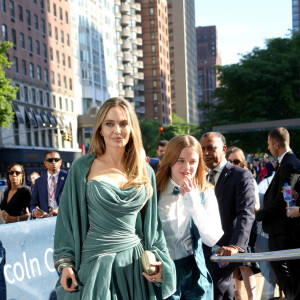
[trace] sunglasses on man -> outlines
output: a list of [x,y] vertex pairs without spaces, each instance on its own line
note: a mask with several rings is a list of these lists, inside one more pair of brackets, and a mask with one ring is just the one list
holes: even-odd
[[23,173],[20,171],[15,171],[12,170],[8,171],[9,176],[10,175],[12,175],[16,174],[18,176]]
[[58,162],[62,159],[60,158],[49,158],[45,160],[45,161],[50,163],[55,162],[57,163]]

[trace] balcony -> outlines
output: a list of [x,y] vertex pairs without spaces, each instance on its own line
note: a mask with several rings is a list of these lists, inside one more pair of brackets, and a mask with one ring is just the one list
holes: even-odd
[[123,57],[123,51],[117,51],[116,54],[117,57]]
[[135,19],[137,23],[141,23],[142,19],[141,21],[141,15],[135,15]]
[[121,33],[122,37],[127,38],[125,37],[130,37],[131,36],[131,32],[130,28],[123,28],[122,32]]
[[120,70],[124,70],[124,65],[119,63],[117,66],[117,69]]
[[121,5],[121,1],[119,0],[114,0],[114,4],[117,5]]
[[118,78],[118,82],[123,83],[125,82],[125,80],[123,76],[119,76]]
[[125,86],[133,86],[134,84],[133,78],[130,76],[129,76],[125,77],[124,87]]
[[137,64],[138,68],[143,69],[144,68],[143,61],[137,61]]
[[123,41],[122,45],[122,49],[125,50],[130,50],[132,45],[131,42],[125,41]]
[[139,78],[140,80],[144,80],[144,73],[142,72],[137,73],[139,74]]
[[120,97],[124,97],[125,95],[125,91],[126,90],[123,89],[119,90],[119,95]]
[[135,10],[137,11],[141,11],[141,4],[139,3],[135,3],[134,6]]
[[134,100],[137,102],[144,103],[145,101],[145,97],[143,96],[137,96],[139,97],[135,97]]
[[141,26],[137,26],[135,27],[136,29],[137,34],[142,34],[142,27]]
[[130,25],[131,21],[130,20],[130,16],[126,15],[123,15],[121,18],[121,25],[124,26]]
[[126,3],[122,3],[121,6],[121,10],[120,8],[121,13],[126,14],[130,12],[130,5]]
[[124,74],[131,74],[129,75],[133,74],[133,70],[132,66],[124,66]]
[[132,57],[131,53],[127,53],[123,55],[123,62],[132,62]]
[[134,98],[134,91],[132,90],[125,90],[125,98]]
[[143,45],[142,38],[137,38],[137,43],[140,47],[141,46]]

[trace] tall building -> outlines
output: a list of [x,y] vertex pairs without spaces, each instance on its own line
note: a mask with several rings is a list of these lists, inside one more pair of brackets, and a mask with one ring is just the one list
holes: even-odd
[[146,118],[152,120],[156,120],[164,124],[171,124],[172,118],[170,79],[169,48],[168,19],[168,7],[167,0],[156,1],[140,0],[142,7],[141,13],[142,15],[142,26],[143,30],[142,37],[143,41],[144,75]]
[[296,31],[300,32],[300,25],[299,21],[300,9],[300,0],[292,0],[292,26],[294,31]]
[[[215,65],[221,65],[221,59],[220,55],[218,51],[217,42],[217,31],[216,26],[208,26],[202,27],[200,26],[196,28],[197,50],[197,63],[198,85],[197,94],[199,103],[203,102],[213,104],[214,100],[211,95],[212,91],[217,87],[217,76],[216,72]],[[203,115],[199,110],[199,122],[203,121]],[[206,112],[209,113],[209,107]]]
[[175,113],[187,122],[191,123],[198,124],[197,90],[197,56],[196,43],[195,20],[195,6],[194,1],[188,0],[168,0],[169,35],[170,53],[171,90],[172,108]]
[[12,106],[15,113],[15,119],[9,129],[0,128],[0,150],[1,162],[0,171],[3,175],[8,163],[15,161],[22,163],[28,172],[44,170],[43,157],[46,150],[53,149],[58,149],[61,153],[64,163],[63,167],[69,167],[74,158],[80,154],[77,142],[77,113],[74,101],[74,93],[72,57],[71,30],[69,12],[69,2],[56,0],[40,1],[2,0],[0,13],[1,27],[0,39],[11,41],[14,47],[8,51],[9,60],[14,63],[12,68],[6,72],[7,76],[12,79],[12,84],[19,88],[16,98],[13,102]]
[[138,116],[145,117],[144,77],[143,68],[143,54],[142,47],[143,43],[142,38],[141,15],[141,4],[134,0],[114,0],[115,21],[116,39],[115,38],[116,46],[116,54],[118,74],[118,91],[120,96],[124,97],[132,103]]

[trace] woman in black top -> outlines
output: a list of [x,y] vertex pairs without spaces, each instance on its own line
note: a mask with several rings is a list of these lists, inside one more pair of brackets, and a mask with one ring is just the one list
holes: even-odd
[[4,193],[4,197],[1,203],[1,214],[6,223],[10,223],[20,221],[24,221],[28,219],[29,214],[26,214],[26,209],[29,205],[31,200],[31,194],[29,189],[25,187],[25,173],[23,167],[17,163],[13,163],[13,164],[9,166],[6,177],[7,179],[7,188]]

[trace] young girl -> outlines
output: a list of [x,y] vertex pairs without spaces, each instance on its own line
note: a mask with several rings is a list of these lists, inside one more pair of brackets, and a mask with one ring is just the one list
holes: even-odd
[[157,189],[159,194],[158,211],[170,255],[175,262],[177,277],[177,283],[176,292],[167,299],[205,299],[213,300],[213,283],[206,267],[202,247],[202,241],[206,244],[211,247],[223,236],[217,201],[213,190],[206,181],[202,151],[199,143],[194,137],[187,135],[180,135],[175,137],[168,143],[165,154],[162,160],[160,168],[157,173]]

